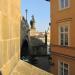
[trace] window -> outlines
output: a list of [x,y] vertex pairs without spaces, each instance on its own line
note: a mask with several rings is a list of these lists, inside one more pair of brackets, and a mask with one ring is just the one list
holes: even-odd
[[58,70],[59,74],[60,75],[69,75],[69,65],[65,63],[61,62],[59,64],[59,72]]
[[60,0],[60,9],[64,9],[69,7],[69,0]]
[[59,37],[60,44],[59,42],[59,44],[63,46],[68,46],[69,44],[68,39],[69,41],[69,33],[68,26],[60,26]]

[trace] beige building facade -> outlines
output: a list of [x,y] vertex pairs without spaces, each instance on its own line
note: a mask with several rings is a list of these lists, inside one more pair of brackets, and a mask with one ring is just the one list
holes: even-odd
[[0,0],[0,70],[2,74],[3,75],[8,75],[12,72],[11,71],[14,67],[18,61],[19,59],[20,47],[19,49],[20,45],[19,47],[20,43],[19,45],[20,41],[20,0],[18,0],[16,3],[16,0],[11,0],[13,1],[9,0]]

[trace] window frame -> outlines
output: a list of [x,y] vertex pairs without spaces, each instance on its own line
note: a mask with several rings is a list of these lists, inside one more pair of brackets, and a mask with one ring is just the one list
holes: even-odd
[[68,6],[66,6],[65,0],[64,1],[64,7],[62,8],[61,4],[61,0],[59,0],[59,10],[63,10],[66,9],[70,7],[70,0],[68,0]]
[[[59,22],[59,33],[58,31],[59,38],[58,36],[59,42],[60,47],[61,46],[68,47],[70,44],[70,29],[69,24],[68,26],[65,22],[65,25],[60,25],[63,23],[60,24]],[[67,33],[68,35],[68,45],[65,45],[65,42],[66,39],[63,40],[63,44],[64,43],[62,46],[61,43],[61,34],[65,34],[64,35]],[[68,32],[62,32],[61,31],[61,27],[65,27],[63,28],[68,27]]]
[[58,75],[62,74],[61,73],[61,63],[63,63],[62,69],[63,69],[62,73],[63,71],[63,75],[64,75],[64,70],[67,69],[63,66],[66,64],[68,65],[68,70],[67,68],[68,72],[68,75],[70,75],[70,65],[67,63],[62,61],[58,61]]

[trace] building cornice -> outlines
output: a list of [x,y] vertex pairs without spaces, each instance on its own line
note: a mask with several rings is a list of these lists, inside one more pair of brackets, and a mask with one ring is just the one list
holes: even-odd
[[60,53],[51,51],[52,55],[56,55],[60,57],[61,55],[61,57],[73,60],[75,60],[75,57],[73,56],[67,55]]
[[59,45],[51,44],[51,47],[56,47],[65,48],[75,50],[75,47],[67,46],[63,46]]

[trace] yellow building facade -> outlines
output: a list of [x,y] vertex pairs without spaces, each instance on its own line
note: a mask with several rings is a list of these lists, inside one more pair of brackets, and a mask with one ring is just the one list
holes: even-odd
[[51,43],[52,59],[53,64],[52,69],[52,73],[55,75],[75,75],[75,63],[74,65],[75,61],[75,32],[74,34],[75,30],[75,8],[74,10],[75,4],[75,0],[50,0],[51,4]]
[[8,75],[12,72],[11,71],[14,67],[18,61],[19,59],[20,47],[19,49],[20,45],[20,0],[17,1],[15,0],[10,1],[12,0],[0,0],[0,70],[2,74],[3,75]]

